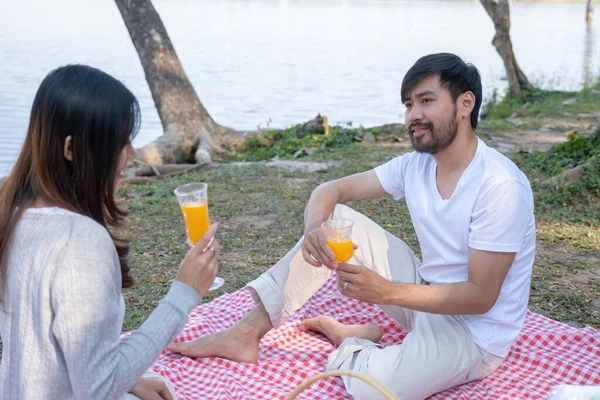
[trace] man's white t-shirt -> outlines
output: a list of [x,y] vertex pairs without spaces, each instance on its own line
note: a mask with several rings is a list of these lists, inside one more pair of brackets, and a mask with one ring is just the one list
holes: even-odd
[[490,353],[505,358],[523,326],[527,310],[532,270],[535,253],[535,235],[534,202],[529,181],[513,162],[478,139],[478,147],[472,160],[461,176],[450,199],[443,199],[437,189],[436,178],[437,163],[430,154],[414,152],[408,153],[376,168],[376,174],[384,189],[397,200],[405,197],[421,248],[423,262],[419,269],[420,276],[432,285],[467,281],[468,276],[468,260],[469,248],[495,252],[516,252],[516,257],[506,277],[495,305],[486,314],[461,316],[468,327],[476,344]]

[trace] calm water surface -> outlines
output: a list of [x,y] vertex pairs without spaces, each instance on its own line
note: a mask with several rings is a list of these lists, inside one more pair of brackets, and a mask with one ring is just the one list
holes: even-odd
[[[435,0],[338,0],[301,1],[279,0],[154,0],[184,67],[203,103],[219,123],[240,129],[252,129],[258,126],[284,127],[310,119],[320,112],[326,114],[332,123],[349,121],[369,126],[402,120],[402,110],[398,95],[402,76],[418,57],[432,52],[447,51],[456,53],[478,66],[483,78],[486,98],[496,89],[503,91],[506,87],[502,62],[491,43],[494,33],[492,22],[478,1]],[[139,146],[156,138],[162,130],[139,60],[114,2],[103,0],[0,0],[0,177],[8,173],[22,142],[34,93],[44,76],[53,68],[68,63],[86,63],[100,68],[122,80],[140,100],[143,120],[135,145]],[[596,76],[600,68],[600,53],[594,42],[600,23],[600,17],[589,29],[584,25],[584,4],[520,3],[511,4],[513,41],[518,62],[533,81],[546,88],[577,89]]]

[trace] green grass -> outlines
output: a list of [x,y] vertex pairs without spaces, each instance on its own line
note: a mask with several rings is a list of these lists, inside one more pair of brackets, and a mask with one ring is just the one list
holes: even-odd
[[509,121],[504,118],[487,118],[480,121],[479,124],[479,128],[494,131],[510,131],[515,129],[517,127],[513,123]]
[[386,134],[374,128],[353,127],[350,123],[344,126],[338,125],[329,127],[328,135],[320,134],[309,134],[302,137],[298,135],[301,125],[296,125],[286,129],[276,130],[264,130],[261,135],[248,138],[237,149],[237,154],[231,159],[235,161],[256,161],[269,159],[274,157],[287,158],[297,158],[306,156],[310,153],[331,154],[336,152],[355,142],[362,142],[366,134],[372,134],[375,138],[382,137]]
[[363,134],[362,129],[339,126],[332,126],[328,135],[320,134],[309,134],[303,137],[298,137],[298,132],[301,126],[300,124],[287,129],[279,130],[266,130],[260,136],[248,138],[237,150],[238,154],[234,158],[234,160],[241,161],[254,161],[268,159],[276,156],[281,157],[288,157],[292,156],[301,149],[317,149],[321,151],[325,151],[346,146],[356,140],[360,140]]
[[[558,209],[576,204],[583,207],[592,206],[600,200],[600,162],[598,158],[600,154],[600,129],[588,136],[583,136],[576,133],[570,135],[567,141],[554,146],[546,152],[535,151],[528,153],[520,153],[514,156],[515,163],[532,178],[532,185],[538,190],[538,206],[543,208],[554,207]],[[570,181],[563,179],[551,179],[568,170],[585,164],[593,160],[596,161],[589,166],[585,166],[583,176],[575,181]]]
[[600,117],[600,81],[593,86],[587,87],[580,91],[557,91],[535,88],[523,91],[520,96],[511,96],[506,94],[502,96],[496,91],[482,108],[482,117],[479,125],[481,129],[497,132],[510,132],[515,130],[559,129],[568,129],[565,124],[572,124],[576,128],[591,123]]
[[600,109],[600,83],[595,84],[580,91],[561,91],[545,90],[537,88],[523,91],[521,95],[516,97],[504,95],[501,99],[496,90],[493,94],[489,102],[483,106],[483,110],[486,115],[486,119],[500,119],[507,118],[517,111],[521,116],[550,118],[553,117],[562,117],[566,114],[576,115],[577,114],[596,114]]
[[585,312],[586,308],[590,305],[592,300],[587,296],[580,292],[572,292],[560,293],[546,292],[543,296],[545,306],[548,310],[547,315],[551,318],[564,321],[576,321],[581,319],[581,315]]
[[[533,311],[538,312],[556,320],[574,322],[580,325],[588,325],[600,327],[600,275],[594,270],[600,261],[596,252],[578,253],[572,250],[564,256],[556,252],[545,253],[546,246],[538,246],[543,250],[537,257],[534,265],[529,308]],[[590,260],[585,260],[586,256]]]
[[596,131],[591,135],[587,136],[583,136],[577,133],[571,134],[566,142],[554,146],[546,152],[534,151],[530,153],[523,153],[518,155],[515,160],[520,167],[530,172],[545,178],[554,176],[562,172],[567,169],[575,167],[585,163],[593,157],[597,157],[600,153],[600,131]]
[[576,211],[572,210],[568,214],[563,212],[564,218],[558,219],[544,211],[537,213],[537,238],[539,242],[554,243],[568,245],[582,249],[600,249],[600,238],[598,235],[598,230],[600,226],[600,220],[597,215],[588,214],[597,210],[597,206]]

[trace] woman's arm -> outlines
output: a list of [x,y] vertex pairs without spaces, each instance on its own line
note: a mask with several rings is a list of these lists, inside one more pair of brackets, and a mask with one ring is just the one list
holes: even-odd
[[173,340],[183,327],[191,310],[201,299],[196,291],[184,283],[174,282],[167,295],[143,325],[124,340],[120,342],[120,333],[122,328],[121,307],[121,283],[119,262],[112,240],[106,231],[99,226],[92,230],[88,225],[85,229],[75,229],[64,256],[62,265],[58,265],[52,287],[52,303],[54,314],[52,332],[64,356],[75,398],[117,398],[132,388],[143,373],[148,369],[164,347]]

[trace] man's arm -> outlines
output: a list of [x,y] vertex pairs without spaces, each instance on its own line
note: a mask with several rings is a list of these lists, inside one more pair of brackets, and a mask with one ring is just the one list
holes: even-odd
[[337,268],[339,279],[350,282],[348,289],[344,289],[343,284],[338,285],[343,294],[372,304],[387,304],[396,305],[411,309],[430,313],[455,315],[464,314],[483,314],[490,310],[496,302],[506,276],[514,260],[516,253],[493,252],[478,250],[471,248],[469,252],[468,271],[468,278],[466,282],[432,285],[421,285],[389,282],[370,269],[359,265],[342,264]]
[[305,261],[316,267],[323,265],[334,269],[334,255],[326,242],[326,238],[320,226],[332,212],[336,204],[357,200],[382,197],[390,195],[383,188],[374,169],[325,183],[320,185],[313,191],[305,209],[304,217],[305,231],[305,238],[302,248],[302,253]]
[[336,204],[342,204],[351,201],[384,197],[389,195],[383,188],[374,170],[364,172],[352,175],[336,180],[327,182],[320,185],[312,192],[304,212],[304,216],[305,234],[310,232],[319,227],[326,220],[333,210]]

